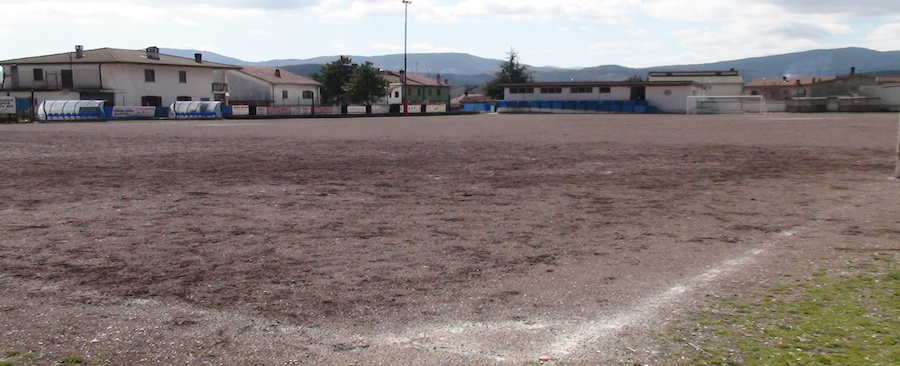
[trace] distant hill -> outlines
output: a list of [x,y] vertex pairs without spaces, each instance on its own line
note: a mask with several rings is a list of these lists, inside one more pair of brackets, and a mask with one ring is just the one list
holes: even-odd
[[256,64],[229,57],[208,51],[203,51],[183,49],[160,48],[160,53],[165,54],[193,59],[195,53],[201,53],[203,60],[213,62],[226,64],[243,66],[248,65],[256,65]]
[[[759,77],[804,76],[830,76],[848,74],[853,66],[858,73],[869,73],[884,76],[900,74],[900,51],[881,52],[863,48],[843,48],[839,49],[818,50],[701,64],[660,66],[647,68],[632,68],[616,65],[608,65],[575,69],[528,66],[536,81],[620,81],[635,75],[645,78],[650,71],[738,70],[747,82]],[[455,85],[478,85],[493,79],[493,74],[503,60],[483,58],[463,53],[432,53],[428,54],[409,54],[407,62],[410,72],[432,76],[439,74]],[[164,48],[161,52],[178,56],[193,58],[194,53],[202,53],[205,60],[233,65],[276,66],[301,75],[307,76],[319,70],[322,65],[337,60],[340,56],[326,56],[309,59],[290,59],[259,62],[248,62],[210,52]],[[399,70],[403,68],[403,54],[378,56],[348,56],[358,63],[370,61],[377,67],[390,70]]]

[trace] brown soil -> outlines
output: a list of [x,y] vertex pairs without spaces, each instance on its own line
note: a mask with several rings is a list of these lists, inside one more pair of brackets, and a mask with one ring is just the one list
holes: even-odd
[[510,115],[250,121],[189,121],[16,125],[0,127],[0,351],[31,352],[35,359],[7,355],[18,364],[52,365],[66,355],[79,355],[93,365],[470,364],[522,364],[548,355],[571,365],[658,361],[650,335],[705,295],[739,296],[758,284],[799,276],[880,250],[893,253],[900,239],[898,181],[892,178],[897,132],[897,114],[771,115],[764,116]]

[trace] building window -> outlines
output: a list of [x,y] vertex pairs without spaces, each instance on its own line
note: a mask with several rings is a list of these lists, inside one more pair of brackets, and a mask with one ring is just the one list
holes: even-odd
[[44,73],[43,69],[39,68],[37,68],[33,70],[33,73],[34,81],[44,81]]
[[397,98],[401,97],[400,96],[400,92],[399,91],[395,91],[394,93],[394,97]]
[[562,93],[562,88],[558,87],[554,88],[541,88],[540,91],[541,94],[557,94]]
[[432,89],[428,89],[428,96],[432,96],[433,91]]
[[603,94],[607,94],[611,92],[611,88],[609,87],[600,87],[599,89],[599,93]]
[[570,88],[570,93],[593,93],[593,87],[574,87]]
[[420,96],[422,95],[422,90],[423,89],[419,88],[417,90],[417,95]]
[[510,88],[510,94],[530,94],[534,93],[534,88]]
[[74,81],[73,74],[72,70],[61,70],[61,80],[62,88],[74,88]]
[[302,92],[302,98],[305,99],[313,99],[313,92],[307,90]]
[[145,69],[145,82],[155,82],[155,70],[151,69]]
[[441,89],[437,89],[436,91],[436,95],[439,96],[441,96]]
[[288,91],[286,90],[282,90],[282,99],[288,99]]
[[187,72],[185,71],[179,71],[179,82],[182,83],[186,83],[187,81]]
[[162,98],[158,96],[144,96],[142,97],[141,98],[141,105],[144,106],[150,106],[161,107],[162,105]]
[[750,95],[759,95],[759,91],[757,90],[751,90],[750,93]]
[[175,100],[180,101],[191,101],[192,99],[192,97],[188,96],[179,96],[175,98],[177,99]]

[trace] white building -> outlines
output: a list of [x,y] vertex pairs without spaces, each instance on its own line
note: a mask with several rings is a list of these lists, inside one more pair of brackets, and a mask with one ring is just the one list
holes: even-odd
[[[608,109],[599,109],[614,103],[621,103],[633,105],[644,105],[664,113],[685,113],[687,108],[687,96],[704,96],[705,91],[702,85],[691,81],[670,81],[668,82],[548,82],[504,85],[506,102],[529,102],[535,105],[539,105],[542,112],[558,112],[565,113],[570,110],[592,111],[617,111]],[[561,109],[556,102],[580,102],[587,107],[568,108],[565,103]],[[596,110],[591,108],[595,103],[600,103]],[[623,112],[628,112],[624,110],[617,110]]]
[[726,71],[672,71],[648,72],[648,81],[653,82],[667,81],[665,82],[684,81],[694,82],[702,85],[705,90],[705,95],[710,96],[738,96],[742,95],[744,84],[743,79],[738,71],[733,69]]
[[[440,104],[449,105],[451,97],[450,92],[452,86],[438,75],[434,78],[419,74],[409,73],[406,74],[407,100],[411,105],[432,104]],[[383,71],[382,76],[389,84],[386,97],[382,99],[381,103],[386,104],[402,104],[403,74],[389,71]]]
[[225,71],[240,69],[236,66],[203,61],[200,53],[193,59],[161,54],[156,46],[142,50],[128,50],[108,48],[85,50],[80,46],[76,46],[75,52],[0,61],[3,71],[1,90],[17,97],[28,97],[33,94],[38,103],[45,100],[105,100],[107,106],[167,106],[176,101],[224,100],[228,88]]
[[242,104],[258,106],[310,106],[319,105],[321,83],[285,70],[273,67],[264,67],[246,66],[238,70],[228,70],[227,75],[229,86],[229,104]]
[[859,95],[866,97],[875,97],[880,98],[881,106],[883,109],[895,112],[900,111],[900,77],[878,77],[876,80],[876,85],[864,85],[860,87]]

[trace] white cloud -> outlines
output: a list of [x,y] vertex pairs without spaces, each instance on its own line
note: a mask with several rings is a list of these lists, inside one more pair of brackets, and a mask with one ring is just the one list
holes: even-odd
[[865,37],[866,45],[874,49],[886,51],[889,50],[896,50],[900,49],[900,23],[893,23],[891,24],[885,24],[880,26]]
[[[751,11],[757,13],[763,13],[768,9],[773,12],[777,7],[768,5],[743,2],[739,2],[734,0],[723,0],[699,2],[692,0],[659,0],[657,1],[644,1],[641,7],[644,13],[652,17],[662,20],[668,21],[691,22],[717,22],[737,17],[739,13],[745,13]],[[759,8],[761,7],[766,9],[751,10],[750,8]]]
[[[309,8],[319,5],[323,1],[315,0],[191,0],[190,3],[194,5],[220,6],[228,8],[237,8],[267,11],[276,11]],[[138,0],[130,2],[138,2],[150,5],[170,4],[183,5],[185,2],[181,0]]]
[[428,23],[463,22],[490,23],[499,23],[505,21],[584,21],[610,23],[620,23],[628,20],[636,7],[640,4],[641,0],[559,0],[555,1],[537,0],[521,0],[517,1],[499,0],[463,0],[450,4],[437,4],[432,0],[424,0],[410,5],[410,15],[415,14],[417,21]]
[[[403,5],[400,1],[378,0],[376,1],[354,1],[348,5],[344,5],[344,1],[325,1],[319,6],[314,9],[318,16],[318,20],[322,23],[326,24],[333,23],[341,23],[348,20],[394,16],[403,16]],[[410,10],[410,19],[414,16]]]
[[197,20],[188,18],[180,17],[175,17],[170,21],[174,24],[184,26],[195,27],[200,25],[200,24]]
[[212,5],[182,5],[170,9],[170,15],[179,14],[191,14],[192,16],[206,20],[214,20],[219,22],[226,21],[252,21],[256,22],[261,19],[265,19],[268,14],[267,11],[260,9],[248,9],[227,7]]
[[881,16],[887,14],[895,14],[900,13],[900,2],[893,0],[864,0],[858,1],[836,0],[793,0],[789,1],[779,0],[767,0],[770,2],[778,5],[794,13],[817,14],[832,13],[839,13],[848,16]]
[[650,30],[646,29],[636,28],[632,28],[628,31],[630,35],[637,36],[646,36],[651,34]]
[[[71,2],[55,1],[48,1],[38,2],[31,1],[3,4],[4,14],[30,14],[39,15],[40,22],[44,24],[61,24],[91,26],[95,26],[115,24],[155,24],[165,17],[165,10],[150,6],[138,4],[106,1],[75,1]],[[19,16],[21,17],[4,17],[4,21],[8,24],[34,24],[35,17]]]
[[877,28],[869,34],[866,38],[866,40],[873,41],[900,41],[900,23],[893,23],[891,24],[884,24]]

